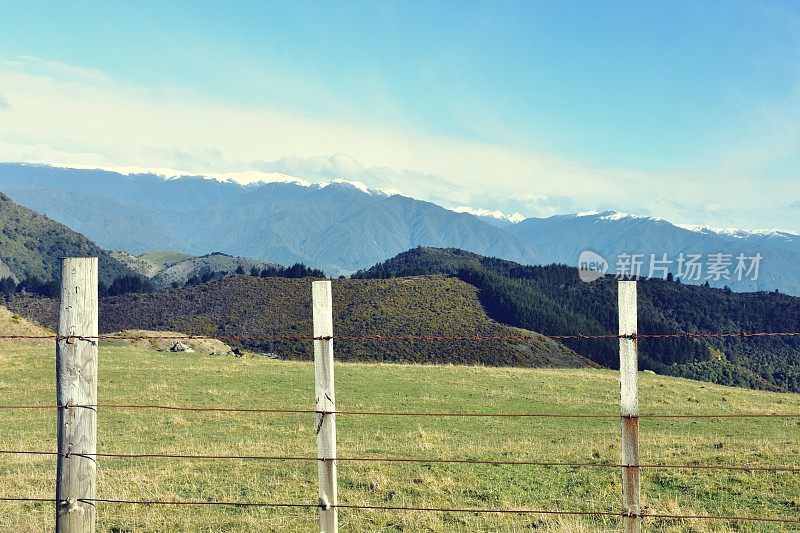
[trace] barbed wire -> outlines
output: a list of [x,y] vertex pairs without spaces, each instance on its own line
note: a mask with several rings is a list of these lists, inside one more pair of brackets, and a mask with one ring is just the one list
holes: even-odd
[[98,457],[132,459],[186,459],[209,460],[243,460],[313,462],[334,460],[340,462],[399,463],[432,464],[458,464],[524,466],[586,468],[628,468],[680,470],[720,470],[724,471],[800,473],[800,467],[790,466],[684,464],[633,464],[586,462],[550,462],[526,460],[481,459],[416,458],[412,457],[373,457],[339,456],[332,458],[300,456],[254,455],[183,454],[175,453],[134,453],[98,452],[90,454],[73,452],[65,453],[31,450],[0,450],[0,455],[27,455],[94,458]]
[[[647,512],[636,515],[628,513],[612,511],[596,511],[558,510],[515,508],[490,508],[426,507],[354,504],[338,504],[334,505],[303,503],[197,500],[141,500],[98,498],[79,498],[74,501],[82,503],[94,504],[98,503],[153,506],[157,505],[178,506],[219,506],[242,507],[303,508],[323,509],[372,510],[411,512],[446,512],[484,514],[527,514],[569,516],[620,517],[638,517],[644,519],[695,520],[709,520],[751,522],[782,523],[791,524],[800,523],[800,518],[721,515],[683,515],[652,513]],[[53,498],[33,497],[12,497],[0,496],[0,502],[39,502],[62,503],[68,501]]]
[[347,335],[325,336],[301,335],[124,335],[117,334],[84,336],[80,335],[63,336],[54,334],[46,335],[0,335],[0,340],[47,340],[71,342],[75,340],[87,341],[140,340],[209,340],[232,341],[359,341],[367,342],[374,341],[445,341],[449,342],[518,341],[529,341],[546,339],[557,340],[610,340],[629,339],[633,340],[682,338],[689,339],[718,338],[800,337],[800,332],[679,332],[675,333],[600,334],[581,334],[559,335],[538,334],[528,335]]
[[276,414],[303,414],[353,416],[450,417],[534,418],[599,419],[709,419],[784,418],[789,419],[800,418],[800,413],[726,413],[692,414],[647,413],[638,415],[575,413],[515,412],[432,412],[345,410],[325,411],[312,409],[202,406],[185,406],[150,404],[82,404],[62,405],[48,404],[21,405],[11,404],[0,405],[0,410],[37,410],[78,408],[95,409],[115,409],[134,410],[143,409],[196,412],[251,413]]
[[[70,343],[81,341],[96,344],[100,341],[129,340],[176,340],[283,341],[346,341],[361,342],[384,341],[431,341],[460,342],[558,340],[671,339],[800,337],[800,332],[695,332],[691,333],[667,333],[572,335],[346,335],[329,336],[285,335],[256,336],[252,335],[123,335],[117,334],[88,336],[72,335],[0,335],[0,340],[51,340]],[[454,458],[376,457],[347,456],[331,458],[267,455],[228,455],[208,454],[100,452],[89,454],[26,450],[0,450],[2,455],[23,455],[96,458],[143,459],[300,461],[311,462],[335,460],[341,462],[496,465],[579,468],[627,468],[685,470],[712,470],[752,472],[799,473],[800,467],[795,466],[725,465],[699,464],[633,464],[586,462],[558,462]],[[435,417],[495,417],[603,419],[628,418],[677,419],[800,418],[800,413],[649,414],[626,416],[615,414],[432,412],[412,412],[349,410],[321,411],[312,409],[184,406],[147,404],[98,404],[66,405],[43,404],[39,405],[0,405],[0,409],[15,410],[84,408],[89,409],[154,409],[201,412],[343,415]],[[341,504],[330,506],[306,503],[255,502],[200,500],[139,500],[88,498],[77,501],[92,504],[100,503],[140,505],[211,505],[241,507],[310,508],[328,509],[333,508],[417,512],[502,513],[574,516],[622,517],[630,514],[611,511],[567,511],[540,509],[468,508]],[[783,523],[800,523],[800,518],[734,516],[720,515],[684,515],[641,513],[640,518],[680,520],[715,520]],[[0,497],[2,502],[61,502],[53,498],[19,497]]]

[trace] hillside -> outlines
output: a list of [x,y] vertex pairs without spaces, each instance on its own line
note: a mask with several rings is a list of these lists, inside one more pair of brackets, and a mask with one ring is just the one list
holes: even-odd
[[192,256],[180,252],[160,251],[152,251],[139,256],[137,257],[151,265],[159,271],[180,261],[191,258]]
[[151,280],[153,289],[160,290],[171,287],[179,287],[184,285],[192,278],[202,279],[204,275],[220,277],[237,273],[249,273],[260,272],[266,269],[280,269],[284,267],[272,262],[232,256],[218,252],[198,257],[190,256],[175,252],[152,252],[136,256],[123,251],[111,252],[112,256],[124,263],[139,274]]
[[[13,313],[4,306],[0,306],[0,336],[46,336],[54,334],[53,330],[42,327]],[[5,362],[5,351],[19,346],[23,344],[27,347],[46,348],[54,346],[52,341],[41,339],[43,340],[28,339],[21,341],[14,339],[0,339],[0,348],[4,349],[0,353],[0,362]]]
[[140,257],[135,256],[124,251],[111,251],[110,255],[127,266],[137,274],[146,278],[153,278],[162,268]]
[[[156,293],[134,294],[102,298],[100,308],[100,326],[102,333],[132,329],[171,330],[200,335],[240,335],[253,336],[296,335],[311,336],[310,304],[311,280],[237,276],[177,289],[170,289]],[[440,277],[424,277],[399,280],[339,280],[333,282],[335,332],[340,335],[520,335],[528,332],[500,324],[487,317],[478,300],[476,288],[459,280]],[[447,341],[337,342],[337,360],[467,364],[533,367],[586,367],[592,364],[561,344],[546,339],[527,342],[469,343]],[[242,341],[242,346],[286,358],[311,359],[311,343],[307,341]],[[17,298],[12,305],[14,310],[43,324],[55,324],[57,310],[56,301],[42,298]]]
[[50,282],[60,277],[60,258],[68,256],[86,256],[99,257],[100,265],[100,281],[109,286],[116,278],[135,274],[132,270],[80,234],[31,210],[16,204],[7,196],[0,192],[0,262],[4,263],[20,281],[30,280],[36,278],[41,282]]
[[259,272],[265,269],[281,267],[275,263],[262,260],[257,260],[240,257],[236,257],[220,253],[214,253],[203,256],[187,258],[170,264],[159,271],[152,278],[153,285],[157,290],[175,286],[184,286],[191,278],[201,278],[205,275],[217,273],[224,275],[238,273],[251,273],[254,269]]
[[[476,287],[481,302],[488,315],[499,322],[552,335],[595,334],[615,334],[617,326],[616,305],[616,280],[609,277],[590,283],[579,281],[577,269],[564,266],[525,266],[506,261],[483,257],[460,250],[417,248],[359,273],[354,277],[366,279],[384,279],[407,276],[441,274],[460,279]],[[800,298],[776,293],[736,293],[729,291],[660,280],[642,280],[639,285],[639,330],[644,333],[800,331]],[[764,338],[744,340],[734,339],[643,339],[640,343],[640,366],[660,373],[706,380],[718,383],[774,390],[800,392],[800,338]],[[573,340],[565,343],[577,352],[606,367],[615,368],[618,364],[617,346],[615,341]]]

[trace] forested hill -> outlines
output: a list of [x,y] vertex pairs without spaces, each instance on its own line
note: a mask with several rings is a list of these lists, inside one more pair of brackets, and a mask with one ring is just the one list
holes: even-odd
[[[242,340],[240,345],[283,358],[312,358],[311,329],[311,278],[295,279],[238,275],[164,291],[105,297],[101,299],[99,313],[101,333],[133,329],[175,331],[196,335],[277,336],[304,336],[302,340],[278,342],[263,340]],[[342,336],[389,335],[496,335],[501,336],[532,335],[531,332],[507,326],[489,319],[478,300],[475,287],[455,279],[436,276],[398,280],[337,280],[333,282],[335,333]],[[417,363],[474,364],[493,366],[550,367],[585,367],[594,365],[565,346],[549,339],[542,338],[529,341],[479,342],[435,341],[340,341],[335,344],[337,360],[379,361]],[[56,299],[21,297],[9,303],[13,311],[52,328],[57,320],[58,303]]]
[[[526,266],[452,249],[416,248],[354,275],[358,278],[385,278],[438,274],[456,277],[477,287],[479,298],[488,315],[500,322],[553,335],[617,333],[616,299],[616,279],[609,277],[590,283],[579,281],[577,268],[556,265],[546,266]],[[644,333],[710,332],[759,332],[800,331],[800,298],[772,292],[741,293],[662,280],[642,280],[639,284],[639,332]],[[717,383],[775,390],[800,392],[800,338],[665,339],[641,339],[640,344],[640,367],[661,373],[711,381]],[[614,368],[618,366],[617,343],[612,340],[586,340],[566,341],[571,348],[601,365]]]
[[[31,210],[16,204],[4,194],[0,193],[0,265],[6,264],[13,280],[24,282],[26,287],[36,290],[42,285],[53,285],[51,292],[57,290],[58,284],[53,282],[60,276],[60,258],[70,256],[86,256],[99,257],[100,264],[99,273],[101,282],[108,285],[120,277],[135,275],[133,271],[82,235],[73,231],[67,227]],[[9,272],[5,272],[0,267],[0,277],[8,276]]]

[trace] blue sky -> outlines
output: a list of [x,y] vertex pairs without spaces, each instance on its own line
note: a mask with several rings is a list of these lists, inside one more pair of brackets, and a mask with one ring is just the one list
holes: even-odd
[[258,172],[281,172],[311,179],[346,177],[427,199],[541,216],[576,210],[614,208],[691,223],[799,229],[797,204],[800,194],[800,4],[793,2],[526,2],[151,2],[21,3],[3,6],[0,21],[0,159],[121,168],[149,168],[233,176],[258,176]]

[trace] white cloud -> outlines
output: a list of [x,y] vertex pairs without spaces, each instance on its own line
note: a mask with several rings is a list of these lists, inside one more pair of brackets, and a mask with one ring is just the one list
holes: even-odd
[[[118,169],[153,169],[165,175],[192,174],[210,175],[248,182],[278,177],[314,181],[341,179],[361,182],[370,188],[397,192],[449,206],[478,205],[491,210],[537,216],[608,207],[697,223],[745,226],[785,225],[787,211],[773,210],[770,206],[785,205],[785,197],[800,197],[800,180],[788,179],[768,189],[746,176],[727,174],[717,179],[712,169],[681,169],[657,172],[597,166],[520,148],[387,128],[328,121],[271,108],[222,104],[180,89],[122,84],[97,71],[28,57],[0,61],[0,83],[5,101],[14,105],[0,113],[0,160]],[[704,210],[690,210],[682,217],[680,204],[704,204]],[[776,129],[785,128],[794,143],[796,132],[782,123]]]
[[321,179],[331,179],[344,176],[360,176],[365,170],[361,164],[349,155],[340,153],[329,156],[314,156],[310,157],[290,156],[285,156],[273,161],[258,161],[254,164],[262,170],[284,172]]
[[[174,168],[193,173],[233,172],[247,170],[281,171],[286,167],[332,177],[370,172],[375,178],[402,190],[431,182],[427,177],[438,176],[441,185],[457,184],[462,190],[451,194],[465,198],[484,192],[490,182],[492,191],[511,194],[535,188],[583,189],[600,187],[604,180],[604,172],[518,149],[454,138],[432,136],[394,129],[330,122],[268,108],[223,105],[177,89],[137,86],[115,82],[98,72],[30,58],[0,62],[0,86],[14,103],[14,112],[5,115],[0,133],[0,157],[7,160],[18,157],[21,151],[32,161],[60,164],[77,163],[166,168]],[[339,154],[320,159],[319,154]]]

